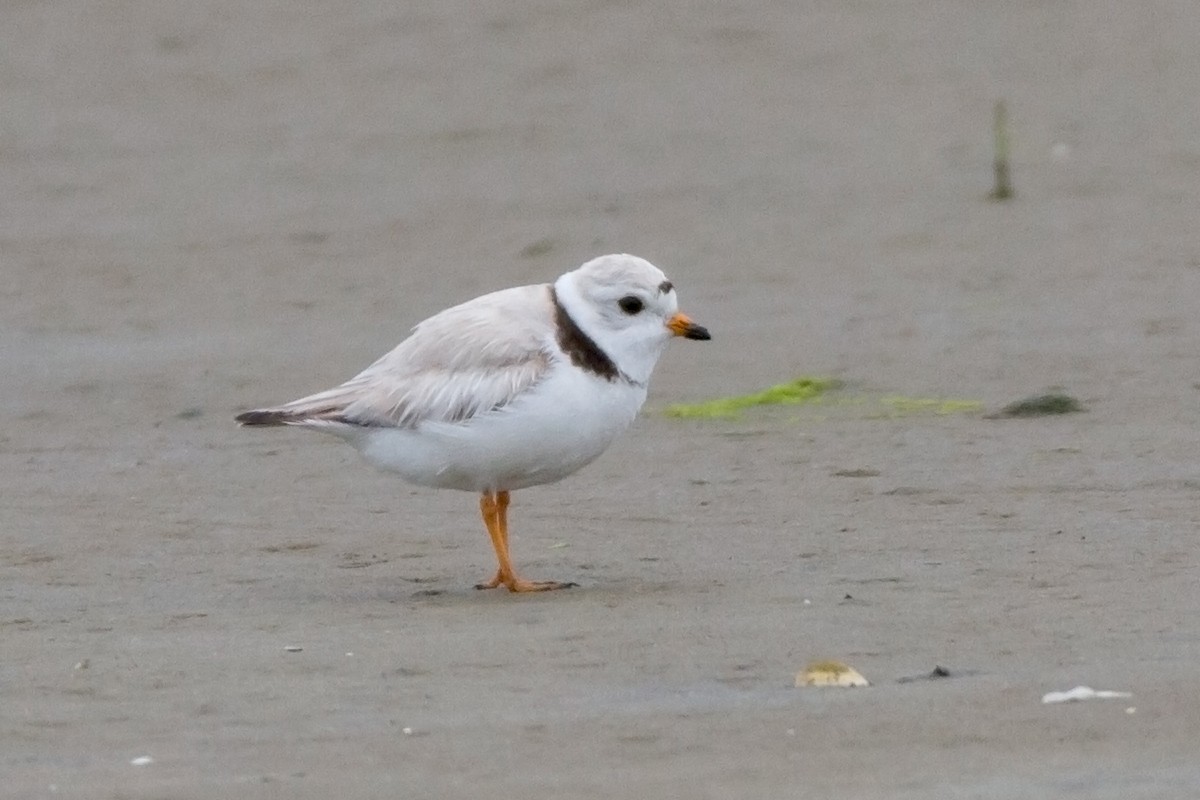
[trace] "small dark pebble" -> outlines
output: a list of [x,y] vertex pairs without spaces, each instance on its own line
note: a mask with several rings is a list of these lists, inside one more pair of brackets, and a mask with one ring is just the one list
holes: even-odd
[[1035,417],[1080,412],[1085,410],[1081,403],[1069,395],[1050,393],[1030,397],[1011,403],[999,411],[986,417],[990,419]]
[[923,675],[903,677],[896,680],[899,683],[906,683],[947,678],[955,676],[948,669],[938,665],[929,673]]

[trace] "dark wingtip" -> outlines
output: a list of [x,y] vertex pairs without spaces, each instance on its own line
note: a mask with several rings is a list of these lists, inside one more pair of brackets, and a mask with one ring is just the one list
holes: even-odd
[[284,413],[278,411],[268,410],[252,410],[240,414],[235,417],[235,421],[241,425],[246,426],[277,426],[284,425],[287,417]]

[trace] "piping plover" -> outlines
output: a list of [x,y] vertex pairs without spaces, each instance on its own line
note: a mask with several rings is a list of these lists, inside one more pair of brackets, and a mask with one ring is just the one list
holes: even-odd
[[516,574],[509,554],[506,513],[511,490],[558,481],[593,461],[629,426],[646,399],[648,381],[656,362],[673,336],[708,341],[709,332],[678,311],[676,292],[664,273],[645,259],[618,253],[597,258],[547,284],[517,287],[491,293],[446,310],[418,324],[407,339],[355,377],[340,386],[286,404],[244,412],[235,419],[246,426],[295,425],[335,434],[357,448],[367,461],[414,484],[479,492],[481,512],[499,562],[496,575],[476,588],[504,587],[514,592],[543,591],[575,585],[561,582],[524,580]]

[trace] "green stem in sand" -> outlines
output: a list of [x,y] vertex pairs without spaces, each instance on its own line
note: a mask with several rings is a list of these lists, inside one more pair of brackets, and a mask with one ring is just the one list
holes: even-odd
[[1009,162],[1009,141],[1006,106],[1004,100],[998,100],[994,108],[994,188],[989,196],[991,200],[1000,201],[1008,200],[1015,196],[1015,192],[1011,184]]

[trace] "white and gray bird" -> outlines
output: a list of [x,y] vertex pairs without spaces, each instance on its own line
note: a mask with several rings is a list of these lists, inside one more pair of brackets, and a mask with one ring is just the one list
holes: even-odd
[[496,575],[476,588],[505,587],[514,593],[565,588],[573,583],[523,580],[515,573],[509,553],[506,516],[510,491],[560,480],[595,460],[633,420],[647,397],[647,385],[656,362],[673,336],[708,341],[710,333],[679,312],[675,288],[660,269],[640,257],[616,253],[594,259],[548,284],[515,287],[487,294],[441,312],[416,325],[409,337],[358,375],[340,386],[281,405],[244,412],[235,419],[244,426],[298,426],[331,433],[354,445],[370,463],[417,485],[479,492],[480,508],[499,563]]

